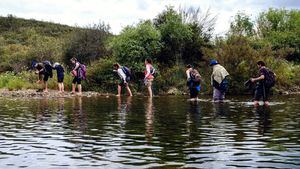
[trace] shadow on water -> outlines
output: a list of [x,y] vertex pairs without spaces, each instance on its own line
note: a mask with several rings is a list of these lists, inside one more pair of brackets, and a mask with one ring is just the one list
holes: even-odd
[[204,99],[199,102],[186,102],[186,97],[177,97],[169,96],[152,98],[142,97],[99,97],[91,98],[83,97],[48,99],[0,99],[0,168],[85,168],[147,168],[164,167],[175,168],[179,167],[188,168],[238,168],[242,167],[251,168],[299,168],[300,164],[300,125],[299,99],[294,97],[284,98],[277,98],[277,102],[284,100],[287,104],[278,104],[268,107],[261,106],[256,108],[242,104],[242,100],[229,101],[224,103],[213,103]]

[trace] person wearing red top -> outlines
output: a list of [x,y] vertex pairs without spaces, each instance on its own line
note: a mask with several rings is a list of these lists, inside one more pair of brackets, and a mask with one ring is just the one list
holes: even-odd
[[153,74],[151,72],[153,71],[152,60],[148,58],[148,59],[145,60],[146,71],[145,69],[144,73],[145,75],[144,82],[147,87],[149,93],[149,97],[153,97],[152,87],[152,83],[154,78]]

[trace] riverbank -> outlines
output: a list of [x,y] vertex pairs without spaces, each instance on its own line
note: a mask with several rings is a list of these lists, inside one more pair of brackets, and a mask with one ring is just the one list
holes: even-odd
[[[68,98],[76,96],[78,96],[80,95],[74,94],[72,94],[68,91],[63,93],[60,93],[56,90],[48,90],[50,91],[46,93],[31,89],[23,90],[16,90],[0,89],[0,97],[9,97],[28,98],[46,98],[44,97],[51,98],[62,98],[60,97]],[[116,96],[115,94],[111,93],[103,93],[91,91],[86,91],[79,96],[87,97],[95,97],[99,96],[112,97]],[[286,91],[284,92],[283,92],[275,94],[273,95],[300,95],[300,92],[290,92]],[[178,94],[172,92],[168,92],[166,93],[162,93],[158,94],[161,96],[172,95],[189,95],[186,93],[182,93]],[[139,96],[144,95],[141,93],[136,93],[135,96]],[[199,94],[202,95],[208,95],[206,94]]]
[[[72,94],[69,92],[60,93],[56,90],[49,90],[49,92],[40,92],[36,90],[31,89],[25,90],[18,90],[12,91],[5,89],[1,89],[0,92],[0,97],[11,97],[30,98],[44,98],[42,97],[55,98],[63,97],[67,98],[70,97],[79,96],[76,94]],[[85,91],[87,92],[83,92],[81,96],[88,97],[104,96],[108,97],[113,96],[115,95],[108,93],[102,93],[90,91]]]

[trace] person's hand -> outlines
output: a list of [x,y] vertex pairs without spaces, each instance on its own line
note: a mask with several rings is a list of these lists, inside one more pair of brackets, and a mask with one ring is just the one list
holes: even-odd
[[256,79],[252,78],[250,79],[253,84],[255,81],[255,80]]

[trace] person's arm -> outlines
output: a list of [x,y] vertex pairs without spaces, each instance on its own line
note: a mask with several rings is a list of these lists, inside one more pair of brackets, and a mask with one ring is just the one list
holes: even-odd
[[126,76],[122,69],[120,67],[117,71],[121,79],[126,83]]
[[150,72],[150,65],[146,65],[146,70],[147,74],[145,75],[145,79],[149,77],[151,73]]
[[75,67],[73,70],[74,71],[78,70],[78,69],[80,65],[77,61]]
[[256,78],[251,78],[251,81],[254,82],[259,81],[265,79],[265,76],[263,74],[258,77]]
[[187,81],[188,80],[191,78],[190,75],[190,70],[186,70]]

